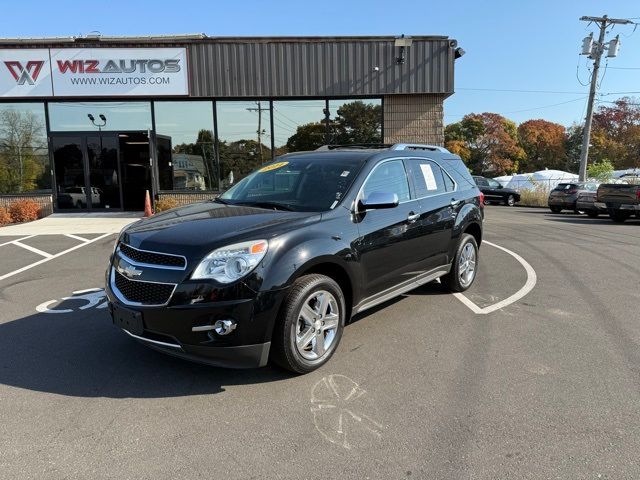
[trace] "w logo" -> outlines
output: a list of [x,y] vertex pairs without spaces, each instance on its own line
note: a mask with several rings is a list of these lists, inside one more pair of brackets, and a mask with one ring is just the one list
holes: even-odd
[[30,85],[34,85],[45,62],[43,61],[28,61],[24,67],[20,61],[5,61],[4,63],[9,71],[16,81],[18,85],[23,85],[26,83]]

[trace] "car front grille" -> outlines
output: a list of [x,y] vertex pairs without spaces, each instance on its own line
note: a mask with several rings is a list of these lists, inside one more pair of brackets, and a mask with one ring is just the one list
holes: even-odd
[[115,269],[111,272],[113,285],[122,298],[121,299],[127,304],[151,306],[161,306],[168,303],[176,286],[175,284],[161,283],[155,283],[129,279],[118,272]]
[[186,261],[185,257],[177,255],[141,250],[130,246],[124,243],[120,243],[119,248],[120,253],[128,259],[139,264],[144,264],[152,266],[157,266],[157,268],[163,268],[186,269]]

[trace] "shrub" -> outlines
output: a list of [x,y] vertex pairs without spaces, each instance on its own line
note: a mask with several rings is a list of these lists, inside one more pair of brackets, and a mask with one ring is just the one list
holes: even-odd
[[36,220],[39,218],[40,206],[35,202],[31,200],[20,200],[10,204],[9,211],[13,222],[19,223],[20,222],[26,222]]
[[548,204],[548,200],[549,192],[545,189],[524,189],[520,191],[521,197],[519,204],[523,206],[533,206],[546,207]]
[[601,182],[605,182],[612,178],[614,170],[614,165],[609,161],[605,159],[597,163],[593,163],[589,165],[587,170],[589,178],[597,180]]
[[2,207],[0,207],[0,226],[8,224],[12,222],[11,216],[6,208]]
[[155,202],[155,212],[157,213],[174,208],[179,206],[178,202],[172,198],[161,198]]

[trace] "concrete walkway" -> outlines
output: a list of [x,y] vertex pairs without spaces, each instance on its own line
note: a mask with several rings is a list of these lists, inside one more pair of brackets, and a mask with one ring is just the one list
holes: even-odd
[[53,234],[94,234],[117,233],[125,226],[141,218],[143,213],[131,212],[103,212],[99,213],[61,213],[53,214],[37,221],[0,227],[0,236],[48,235]]

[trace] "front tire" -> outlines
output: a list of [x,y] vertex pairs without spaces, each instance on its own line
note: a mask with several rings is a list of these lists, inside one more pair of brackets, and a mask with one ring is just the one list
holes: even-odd
[[550,206],[552,207],[549,207],[552,213],[556,214],[561,212],[563,208],[555,206]]
[[588,212],[587,210],[587,215],[591,218],[597,218],[599,216],[599,212],[596,210],[589,210]]
[[310,274],[301,277],[295,281],[283,305],[281,315],[275,329],[272,344],[272,358],[275,363],[288,370],[298,373],[308,373],[325,364],[331,357],[339,344],[343,331],[346,318],[346,305],[344,295],[339,285],[332,279],[324,275]]
[[442,277],[442,284],[454,292],[461,292],[467,290],[473,283],[477,274],[478,262],[478,247],[475,238],[469,234],[463,234],[462,236],[452,263],[451,270],[448,274]]

